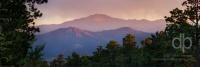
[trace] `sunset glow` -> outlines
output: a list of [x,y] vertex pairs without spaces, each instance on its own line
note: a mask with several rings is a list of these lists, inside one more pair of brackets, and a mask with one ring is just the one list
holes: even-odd
[[152,21],[160,19],[163,19],[165,15],[166,16],[170,15],[169,12],[171,10],[177,7],[181,7],[182,0],[141,0],[128,0],[124,1],[120,0],[79,0],[49,0],[48,4],[46,4],[38,6],[38,7],[43,13],[43,17],[36,20],[36,25],[47,24],[58,24],[75,19],[76,19],[89,16],[89,15],[98,14],[105,14],[112,17],[124,19],[128,20],[129,19],[137,19],[139,20],[144,19]]

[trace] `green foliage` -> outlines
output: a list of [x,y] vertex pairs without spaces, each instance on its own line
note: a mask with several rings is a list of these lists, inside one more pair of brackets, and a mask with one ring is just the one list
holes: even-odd
[[[24,61],[29,53],[28,51],[32,45],[33,41],[35,41],[35,37],[34,33],[37,32],[39,32],[39,28],[37,28],[33,25],[35,24],[34,20],[42,16],[42,13],[36,8],[35,7],[36,4],[42,4],[47,2],[47,0],[0,0],[0,27],[1,25],[0,34],[0,41],[1,45],[0,46],[1,50],[0,63],[1,66],[22,66],[27,63],[25,62]],[[38,57],[40,56],[38,53]],[[36,52],[37,54],[37,51]]]
[[[81,67],[82,61],[83,61],[81,57],[79,56],[80,55],[75,52],[73,52],[71,58],[69,55],[66,59],[67,61],[66,66],[71,67]],[[87,60],[87,57],[85,57],[85,60]]]
[[108,63],[107,61],[108,65],[108,66],[115,67],[120,66],[118,64],[120,63],[119,59],[120,61],[119,57],[121,57],[120,54],[121,56],[121,52],[120,52],[122,48],[116,41],[112,40],[106,45],[108,46],[106,46],[108,53],[108,59],[107,57]]
[[139,54],[137,53],[139,52],[138,49],[139,49],[136,45],[135,38],[136,37],[130,34],[126,34],[128,35],[124,37],[123,40],[123,46],[122,50],[121,50],[124,57],[122,59],[122,64],[123,62],[125,66],[128,67],[138,66],[137,60],[139,60],[139,58],[137,58]]
[[135,40],[135,36],[131,35],[132,34],[127,34],[127,36],[123,38],[123,47],[129,49],[133,49],[137,47],[136,44]]
[[53,60],[54,61],[50,63],[50,67],[63,67],[65,63],[65,60],[63,55],[61,53],[60,56],[59,54],[57,58]]
[[[176,36],[181,33],[184,33],[185,37],[191,37],[192,39],[192,45],[191,49],[187,50],[187,54],[189,54],[193,56],[191,57],[197,59],[195,60],[191,60],[196,62],[196,67],[199,67],[200,65],[200,58],[199,58],[200,56],[199,51],[200,53],[199,38],[200,38],[199,35],[199,24],[198,24],[200,16],[199,14],[200,12],[200,8],[199,4],[200,6],[199,0],[187,0],[182,3],[182,7],[183,6],[187,7],[183,10],[181,10],[177,8],[171,11],[170,10],[171,16],[169,17],[165,17],[166,21],[170,24],[166,27],[165,31],[169,34],[170,34],[170,37],[172,37]],[[187,46],[188,46],[189,42],[187,42],[183,43]],[[193,62],[192,64],[194,65]]]
[[21,62],[26,64],[22,65],[24,67],[49,67],[47,61],[44,61],[42,58],[43,54],[41,52],[44,48],[46,46],[43,45],[39,46],[38,44],[33,51],[33,49],[32,49],[29,51],[27,56],[26,59],[25,59]]
[[[190,50],[187,50],[187,54],[182,53],[181,49],[174,49],[172,45],[172,42],[173,38],[179,36],[178,33],[170,34],[168,34],[172,32],[160,31],[162,32],[158,32],[154,35],[150,35],[152,36],[142,41],[142,47],[140,48],[137,47],[134,39],[135,39],[133,35],[129,34],[123,38],[123,45],[119,45],[116,41],[112,40],[111,40],[104,49],[101,45],[97,47],[97,50],[92,54],[94,55],[90,56],[85,55],[81,57],[80,55],[75,52],[72,53],[72,56],[68,56],[66,59],[66,62],[64,66],[69,67],[161,67],[159,66],[166,67],[176,67],[174,66],[183,67],[185,66],[188,67],[194,66],[195,58],[191,56],[186,56],[192,54],[191,52],[190,54]],[[176,59],[180,59],[181,60],[176,60]]]
[[32,59],[43,59],[40,57],[44,55],[40,52],[44,49],[45,45],[37,45],[34,50],[32,49],[30,50],[27,58]]
[[116,41],[112,40],[107,44],[106,49],[103,49],[102,46],[100,46],[98,47],[96,52],[94,52],[94,56],[92,56],[93,67],[95,65],[98,67],[103,67],[101,66],[106,67],[110,66],[114,67],[119,66],[118,63],[119,65],[119,60],[121,60],[117,57],[120,57],[121,52],[120,51],[122,47],[121,47]]
[[0,25],[0,57],[1,55],[0,60],[0,66],[4,63],[11,61],[12,57],[11,55],[4,55],[5,51],[10,50],[4,46],[9,45],[13,42],[9,41],[5,41],[4,34],[2,34],[2,29]]
[[[129,34],[126,34],[128,35],[124,38],[122,39],[124,40],[123,43],[124,43],[123,45],[119,45],[116,41],[112,40],[108,43],[106,47],[104,49],[100,44],[100,47],[99,45],[94,53],[93,51],[93,56],[89,56],[85,55],[81,57],[80,55],[75,52],[72,53],[72,56],[68,56],[66,59],[66,64],[65,62],[64,66],[69,67],[127,67],[140,66],[144,65],[142,63],[143,61],[141,57],[139,57],[143,55],[141,53],[140,55],[139,49],[136,45],[136,43],[133,35]],[[56,58],[51,64],[52,67],[58,66],[59,65],[55,65],[56,61]],[[130,45],[131,47],[131,48],[129,47]],[[123,46],[125,47],[122,47]]]

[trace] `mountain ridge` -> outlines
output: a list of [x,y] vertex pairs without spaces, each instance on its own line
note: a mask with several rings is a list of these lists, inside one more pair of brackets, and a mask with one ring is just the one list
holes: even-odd
[[[106,45],[110,40],[114,40],[118,42],[120,44],[122,44],[122,38],[126,36],[127,33],[135,35],[137,44],[138,46],[142,46],[140,45],[140,41],[148,37],[151,33],[142,32],[142,31],[135,30],[129,27],[124,27],[117,29],[109,30],[98,32],[92,32],[75,27],[69,27],[67,28],[60,28],[58,29],[47,33],[41,34],[36,35],[37,41],[36,40],[35,44],[41,44],[45,43],[46,45],[44,50],[43,53],[45,53],[45,57],[48,59],[54,57],[55,57],[59,54],[62,54],[67,55],[71,54],[71,52],[75,51],[80,54],[82,55],[86,54],[91,55],[93,51],[95,51],[97,46],[101,44],[103,45],[101,46],[106,46]],[[79,37],[73,32],[78,32],[80,36]],[[73,30],[76,29],[79,31],[70,31]],[[88,33],[83,33],[86,32]],[[114,31],[116,32],[113,32]],[[122,32],[123,31],[125,32]],[[140,33],[137,33],[138,32]],[[89,34],[91,35],[88,35]]]
[[164,29],[166,25],[165,21],[163,20],[147,21],[149,20],[126,20],[118,18],[114,18],[107,15],[101,14],[96,14],[92,15],[89,16],[85,17],[84,17],[77,19],[76,19],[69,21],[64,22],[60,24],[54,24],[44,25],[36,26],[40,28],[41,32],[37,34],[40,34],[48,32],[61,28],[66,28],[71,26],[72,27],[76,27],[81,28],[81,29],[90,31],[94,32],[106,30],[110,30],[119,28],[124,27],[130,27],[134,29],[146,32],[154,32],[164,30]]

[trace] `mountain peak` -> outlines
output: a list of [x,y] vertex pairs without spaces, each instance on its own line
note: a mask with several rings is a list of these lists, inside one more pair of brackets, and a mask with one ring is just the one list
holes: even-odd
[[102,14],[92,14],[94,15],[90,15],[90,17],[99,16],[103,16],[110,17],[108,15]]
[[69,32],[74,32],[78,33],[84,31],[78,28],[74,27],[69,26],[71,27],[64,28],[60,28],[57,30]]
[[70,27],[72,26],[65,28],[60,28],[54,31],[51,32],[57,33],[61,33],[69,35],[75,35],[77,37],[82,37],[82,35],[86,35],[91,36],[90,32],[89,31],[85,31],[81,29],[74,27]]
[[120,27],[122,28],[117,28],[120,29],[133,29],[130,27]]
[[110,16],[103,14],[93,14],[95,15],[91,15],[88,17],[94,21],[98,21],[97,22],[103,21],[109,18],[112,18]]
[[68,27],[65,29],[74,30],[81,30],[81,29],[74,27],[70,27],[72,26]]

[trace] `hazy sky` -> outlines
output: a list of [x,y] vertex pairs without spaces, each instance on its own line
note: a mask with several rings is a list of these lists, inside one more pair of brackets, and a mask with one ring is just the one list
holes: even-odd
[[43,13],[43,16],[40,18],[36,20],[36,25],[47,24],[59,24],[64,22],[67,21],[83,17],[86,17],[93,14],[104,14],[108,15],[112,17],[126,19],[143,19],[152,20],[163,19],[164,16],[170,16],[169,11],[177,7],[181,7],[181,5],[184,0],[48,0],[50,1],[46,4],[44,4],[37,6]]

